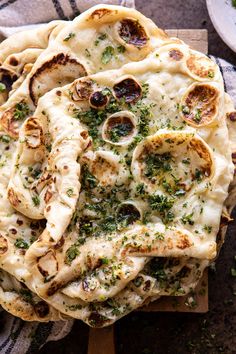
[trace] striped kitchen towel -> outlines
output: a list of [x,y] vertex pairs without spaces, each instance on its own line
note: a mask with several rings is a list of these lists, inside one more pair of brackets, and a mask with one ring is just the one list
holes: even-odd
[[218,64],[224,79],[225,89],[226,92],[230,95],[233,100],[235,106],[236,108],[236,66],[233,65],[222,59],[211,56],[210,55],[211,59],[212,59]]
[[33,0],[35,1],[27,0],[0,0],[0,41],[17,31],[21,30],[25,30],[35,26],[37,24],[47,23],[48,22],[55,19],[68,20],[72,19],[82,12],[95,5],[100,3],[105,4],[121,5],[128,7],[134,7],[134,0],[105,0],[101,1],[93,0]]

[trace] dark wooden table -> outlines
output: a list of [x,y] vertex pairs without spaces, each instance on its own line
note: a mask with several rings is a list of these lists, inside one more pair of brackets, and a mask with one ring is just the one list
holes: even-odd
[[[231,276],[231,267],[236,267],[236,262],[234,258],[236,254],[236,221],[229,226],[225,244],[215,266],[209,273],[209,283],[210,311],[206,314],[154,313],[133,313],[116,323],[116,342],[117,354],[188,354],[214,354],[219,353],[236,354],[236,277]],[[136,0],[137,9],[154,20],[159,27],[166,28],[207,28],[209,33],[209,53],[222,57],[236,64],[236,55],[222,41],[215,31],[209,18],[204,0]],[[88,327],[79,321],[76,321],[72,331],[66,338],[55,343],[49,343],[41,350],[40,354],[52,353],[61,354],[87,354]],[[236,210],[232,216],[236,217]]]

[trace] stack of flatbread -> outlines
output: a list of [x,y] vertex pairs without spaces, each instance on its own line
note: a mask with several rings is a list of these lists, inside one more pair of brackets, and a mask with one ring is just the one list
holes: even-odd
[[40,29],[15,34],[0,45],[0,94],[1,98],[0,115],[1,130],[0,135],[0,305],[13,314],[29,321],[45,321],[72,318],[80,319],[94,327],[100,327],[108,325],[135,309],[163,296],[184,296],[195,288],[204,270],[216,257],[221,246],[236,196],[232,156],[236,150],[236,114],[231,99],[224,91],[223,79],[218,66],[204,55],[191,49],[179,39],[169,37],[150,20],[135,10],[116,6],[99,5],[92,8],[70,22],[54,21]]

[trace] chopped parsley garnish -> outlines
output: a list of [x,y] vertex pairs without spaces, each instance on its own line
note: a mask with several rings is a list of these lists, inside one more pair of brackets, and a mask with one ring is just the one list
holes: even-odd
[[162,184],[163,187],[166,192],[170,194],[173,194],[174,192],[173,188],[170,183],[167,182],[166,179],[163,179]]
[[182,106],[182,110],[183,114],[187,115],[188,114],[190,113],[190,110],[188,106]]
[[99,45],[97,44],[101,43],[99,42],[106,39],[107,38],[107,34],[105,33],[100,33],[94,43],[96,47],[97,46]]
[[[214,78],[214,71],[209,71],[208,74],[209,79],[210,78]],[[235,0],[235,1],[236,1],[236,0]]]
[[160,173],[160,171],[165,171],[163,172],[171,171],[171,169],[172,169],[170,164],[172,157],[170,153],[168,152],[161,154],[151,154],[145,157],[146,169],[145,176],[151,179]]
[[87,124],[88,126],[92,128],[99,125],[104,121],[106,117],[106,113],[105,110],[97,110],[93,108],[92,108],[87,111],[81,111],[79,110],[75,112],[75,118],[79,119],[83,124]]
[[126,50],[125,46],[121,45],[117,47],[118,54],[119,53],[124,53]]
[[16,247],[22,249],[28,249],[29,247],[28,243],[22,238],[17,238],[14,244],[15,246]]
[[64,41],[66,41],[66,42],[75,37],[75,33],[72,32],[71,31],[65,39],[64,37]]
[[174,200],[173,198],[169,198],[164,195],[160,194],[149,195],[148,200],[149,204],[152,210],[154,210],[158,211],[164,223],[167,223],[174,220],[174,214],[170,210],[174,204]]
[[202,180],[203,178],[203,172],[201,170],[197,169],[195,171],[195,178],[199,184]]
[[165,237],[163,233],[157,232],[155,234],[155,238],[158,240],[162,240],[160,241],[164,240]]
[[208,225],[204,225],[204,229],[209,235],[212,231],[212,226]]
[[0,82],[0,93],[4,92],[6,89],[6,85],[4,83]]
[[117,229],[117,225],[116,220],[113,216],[107,216],[103,221],[103,223],[101,225],[102,230],[106,232],[112,232],[116,230]]
[[181,219],[182,223],[185,224],[194,225],[194,220],[192,219],[193,217],[193,212],[189,214],[184,214],[184,215]]
[[108,265],[109,263],[109,259],[105,257],[101,258],[100,259],[103,265]]
[[29,165],[28,170],[33,178],[36,179],[38,179],[42,172],[41,169],[37,168],[34,169],[34,168],[30,166]]
[[79,255],[80,255],[80,252],[77,245],[73,245],[69,247],[66,252],[65,261],[66,264],[70,265],[75,258]]
[[114,55],[115,51],[113,47],[111,46],[107,46],[109,47],[106,47],[102,54],[101,59],[102,64],[106,65],[107,64],[109,63]]
[[185,158],[187,159],[183,159],[182,162],[184,164],[189,165],[190,163],[190,158]]
[[73,305],[66,305],[69,310],[74,311],[82,309],[82,305],[80,304],[75,304]]
[[91,53],[90,52],[86,47],[85,52],[86,57],[89,57],[87,58],[91,57]]
[[194,117],[194,121],[198,123],[200,122],[202,117],[201,116],[201,110],[199,109],[197,109]]
[[131,144],[129,145],[128,150],[128,151],[132,151],[139,142],[143,140],[143,137],[139,134],[135,136]]
[[32,199],[34,206],[39,206],[40,204],[40,200],[39,196],[35,195],[36,196],[32,196]]
[[149,203],[150,206],[152,210],[156,210],[160,212],[161,213],[163,213],[170,210],[172,207],[174,203],[174,199],[173,198],[169,198],[166,196],[160,194],[156,194],[154,195],[150,195],[148,199]]
[[5,143],[9,143],[11,139],[9,135],[4,135],[0,136],[0,141],[1,141]]
[[74,188],[69,188],[66,192],[66,193],[68,197],[72,197],[74,192],[73,189]]
[[[80,220],[80,227],[79,232],[81,236],[92,234],[94,231],[93,225],[91,221],[85,220],[81,219],[83,220]],[[81,244],[81,241],[82,243],[84,239],[82,238],[80,238],[79,244]]]
[[20,102],[15,105],[14,119],[17,120],[21,120],[25,119],[27,115],[28,115],[30,111],[28,105],[24,102]]
[[121,139],[119,138],[125,137],[131,133],[133,128],[133,126],[130,121],[129,123],[128,121],[126,122],[124,122],[115,124],[109,132],[110,137],[111,141],[116,142],[117,142]]
[[136,188],[137,193],[141,195],[144,194],[145,194],[145,187],[144,183],[141,183],[137,185]]
[[87,165],[84,165],[82,168],[82,185],[85,189],[88,188],[95,188],[97,186],[98,182],[96,178],[89,170]]

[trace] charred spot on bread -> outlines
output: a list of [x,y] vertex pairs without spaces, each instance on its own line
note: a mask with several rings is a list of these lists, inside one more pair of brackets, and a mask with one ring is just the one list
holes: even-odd
[[117,83],[113,86],[114,94],[115,92],[115,97],[119,100],[123,100],[127,103],[133,103],[140,99],[142,95],[142,89],[138,82],[133,78],[132,77],[128,77]]
[[169,57],[174,60],[176,61],[180,61],[183,57],[184,56],[182,52],[178,49],[173,49],[169,51]]
[[75,101],[79,101],[88,100],[93,91],[92,88],[92,81],[88,79],[81,79],[83,80],[78,80],[75,84],[75,93],[73,96],[73,100]]
[[104,123],[102,130],[102,136],[104,140],[111,143],[112,144],[117,145],[121,145],[128,144],[130,143],[137,132],[136,125],[136,121],[135,117],[131,112],[127,111],[122,111],[114,114],[107,118],[107,119]]
[[8,249],[8,244],[7,239],[0,234],[0,255],[2,255],[6,253]]
[[29,149],[35,149],[44,144],[44,138],[43,131],[42,127],[39,122],[35,117],[31,117],[27,119],[27,120],[24,127],[25,133],[25,138],[26,144]]
[[100,328],[108,324],[109,323],[109,319],[106,317],[102,315],[95,311],[91,313],[88,319],[90,326],[98,328],[100,327]]
[[126,203],[121,204],[117,211],[117,221],[125,225],[133,224],[136,221],[141,219],[141,214],[139,210],[134,203],[124,202]]
[[18,207],[18,206],[21,202],[18,197],[16,193],[15,193],[13,188],[9,188],[8,191],[8,199],[12,205],[14,207]]
[[101,91],[96,91],[92,93],[89,99],[89,102],[91,107],[96,109],[103,108],[106,106],[109,100],[109,99],[108,95],[106,95]]
[[146,32],[144,28],[139,22],[138,20],[127,18],[128,19],[124,19],[120,22],[119,31],[118,29],[119,35],[125,43],[136,46],[136,47],[140,48],[144,47],[147,43],[148,41],[148,37]]
[[232,122],[236,122],[236,111],[232,111],[234,112],[227,113],[227,118]]
[[45,318],[49,313],[50,311],[49,306],[46,302],[42,300],[43,301],[40,301],[34,305],[34,309],[36,314],[37,314],[37,316],[41,318]]
[[0,82],[6,86],[6,89],[8,92],[11,91],[13,83],[18,79],[18,77],[14,72],[9,70],[5,68],[0,68]]
[[213,122],[216,116],[218,111],[219,91],[213,86],[209,84],[201,83],[203,84],[196,84],[192,85],[185,95],[181,107],[182,115],[185,121],[189,124],[195,127],[205,126]]
[[[60,87],[65,85],[71,82],[77,78],[82,76],[86,76],[87,73],[83,65],[74,58],[72,58],[67,54],[59,53],[55,55],[41,66],[36,71],[31,77],[29,83],[29,92],[32,102],[36,105],[39,98],[44,94],[55,87]],[[50,76],[51,82],[49,86],[48,84]]]
[[16,58],[13,56],[12,55],[9,59],[9,64],[12,66],[17,66],[19,63],[17,59],[18,58]]
[[92,12],[92,14],[91,14],[89,19],[95,20],[99,20],[105,16],[110,15],[113,13],[116,13],[117,11],[112,10],[104,8],[100,8],[102,9],[98,9]]
[[200,54],[190,54],[190,55],[186,62],[187,67],[191,74],[198,77],[202,79],[213,79],[215,75],[215,64],[212,62],[213,61],[204,55]]

